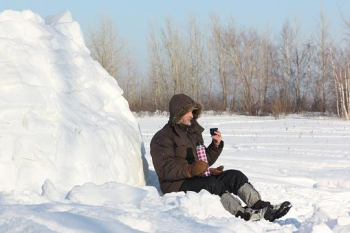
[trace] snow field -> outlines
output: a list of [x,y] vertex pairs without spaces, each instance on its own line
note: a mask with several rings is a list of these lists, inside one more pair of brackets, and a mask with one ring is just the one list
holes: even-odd
[[[238,169],[245,173],[256,188],[261,194],[263,199],[276,203],[286,200],[292,201],[293,207],[288,215],[272,224],[267,228],[260,228],[256,232],[275,230],[281,232],[317,232],[321,230],[337,232],[345,232],[350,231],[350,226],[348,222],[350,218],[350,189],[349,185],[350,169],[350,127],[349,123],[336,118],[328,117],[304,117],[300,115],[291,116],[284,119],[276,120],[271,117],[219,116],[206,115],[198,120],[205,129],[204,135],[206,144],[210,143],[209,127],[218,127],[222,133],[226,148],[214,166],[225,165],[225,169]],[[144,117],[140,119],[144,141],[149,141],[154,133],[168,121],[167,117],[155,120],[150,117]],[[151,183],[157,183],[156,179],[151,178]],[[260,225],[261,223],[246,223],[247,225],[256,224]],[[151,161],[149,166],[153,169]],[[149,147],[145,149],[149,151]]]
[[[4,192],[0,193],[0,231],[25,232],[145,232],[242,232],[350,232],[350,189],[342,183],[348,179],[349,145],[347,139],[349,128],[348,122],[333,118],[292,116],[278,121],[268,117],[223,116],[203,116],[199,121],[206,129],[204,135],[206,144],[210,143],[209,128],[215,125],[222,131],[225,148],[221,156],[214,166],[225,165],[225,169],[239,169],[249,177],[251,182],[261,194],[263,199],[276,203],[286,200],[292,201],[293,207],[286,216],[272,223],[264,221],[248,222],[232,216],[224,210],[218,197],[203,191],[199,193],[173,193],[162,196],[149,153],[149,143],[152,137],[168,120],[166,116],[138,118],[146,152],[146,158],[150,165],[148,185],[140,188],[114,182],[110,182],[99,185],[88,183],[69,190],[59,189],[53,182],[45,181],[40,191],[34,188],[20,191]],[[290,137],[286,134],[277,138],[272,136],[285,130],[285,126],[294,129],[292,135],[306,134],[305,125],[312,127],[314,123],[319,130],[315,134],[317,140],[328,140],[328,144],[323,142],[319,144],[313,141],[314,147],[310,146],[311,135],[305,141],[297,137]],[[265,143],[265,146],[256,146],[252,142]],[[334,135],[344,135],[344,137],[330,137]],[[236,137],[225,136],[230,133]]]

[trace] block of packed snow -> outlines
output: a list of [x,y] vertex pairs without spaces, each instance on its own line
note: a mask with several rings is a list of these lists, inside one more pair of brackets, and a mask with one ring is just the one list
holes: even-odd
[[139,206],[140,202],[147,196],[148,192],[145,190],[127,185],[114,182],[109,182],[102,185],[96,185],[92,183],[87,183],[81,186],[76,186],[67,194],[66,199],[74,202],[83,204],[100,206],[105,205],[116,205],[125,204],[130,205]]
[[0,184],[0,190],[15,190],[35,186],[40,187],[47,178],[58,187],[66,189],[89,182],[100,184],[111,181],[137,186],[145,185],[144,169],[149,168],[142,163],[141,138],[137,122],[130,110],[127,102],[122,95],[123,91],[119,87],[117,82],[95,61],[91,57],[85,45],[82,32],[77,22],[73,21],[69,11],[45,19],[30,11],[17,12],[8,10],[0,13]]

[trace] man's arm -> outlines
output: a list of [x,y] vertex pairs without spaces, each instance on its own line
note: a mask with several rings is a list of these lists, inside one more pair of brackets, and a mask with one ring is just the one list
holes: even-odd
[[209,166],[213,165],[215,163],[222,151],[224,146],[224,142],[222,140],[219,145],[220,146],[216,146],[214,142],[211,143],[206,149],[207,157]]
[[207,157],[209,165],[210,166],[215,163],[221,153],[223,149],[224,144],[222,140],[221,132],[218,129],[212,137],[212,142],[208,147],[206,150],[207,154]]

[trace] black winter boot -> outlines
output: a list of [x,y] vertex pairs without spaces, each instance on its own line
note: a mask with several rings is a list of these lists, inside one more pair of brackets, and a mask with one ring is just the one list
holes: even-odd
[[247,212],[244,212],[238,211],[235,216],[235,217],[239,217],[245,220],[245,221],[249,221],[251,216],[251,214]]
[[292,206],[291,206],[290,202],[286,201],[278,205],[270,205],[266,207],[260,209],[256,209],[246,208],[245,213],[250,213],[250,217],[249,220],[252,221],[258,221],[264,219],[268,221],[272,222],[286,215]]
[[292,206],[290,202],[286,201],[278,205],[270,205],[269,208],[268,206],[264,215],[264,219],[268,220],[268,221],[272,222],[286,215]]

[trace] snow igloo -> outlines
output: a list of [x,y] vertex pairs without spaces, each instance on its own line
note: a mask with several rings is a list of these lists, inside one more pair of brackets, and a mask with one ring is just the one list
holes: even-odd
[[78,23],[72,20],[72,15],[68,12],[44,18],[30,11],[19,12],[8,10],[0,13],[0,191],[21,190],[41,186],[47,178],[58,187],[66,189],[89,182],[100,184],[111,181],[137,186],[144,186],[148,167],[142,151],[142,140],[137,121],[130,110],[121,90],[116,81],[103,69],[99,63],[91,58],[90,53],[85,44],[83,35]]

